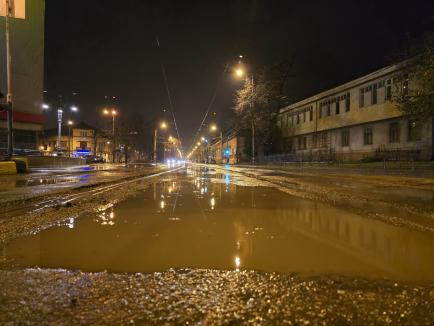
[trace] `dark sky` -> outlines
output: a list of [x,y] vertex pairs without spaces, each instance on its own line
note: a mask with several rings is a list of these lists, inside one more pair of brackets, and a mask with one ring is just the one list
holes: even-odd
[[[302,1],[244,0],[240,1],[208,0],[195,1],[167,0],[149,1],[141,0],[46,0],[46,40],[45,87],[48,96],[78,92],[75,100],[81,109],[79,118],[98,126],[100,108],[105,104],[104,95],[116,96],[122,116],[138,110],[148,120],[157,117],[169,104],[161,69],[160,62],[164,62],[180,133],[186,148],[198,127],[219,80],[220,84],[213,110],[222,121],[230,116],[233,94],[241,84],[223,71],[226,64],[235,64],[238,54],[244,54],[247,65],[255,67],[292,57],[294,61],[292,99],[299,99],[369,72],[385,64],[385,57],[401,46],[407,37],[416,37],[425,31],[432,30],[434,13],[432,1]],[[156,45],[156,34],[160,41],[160,50]]]

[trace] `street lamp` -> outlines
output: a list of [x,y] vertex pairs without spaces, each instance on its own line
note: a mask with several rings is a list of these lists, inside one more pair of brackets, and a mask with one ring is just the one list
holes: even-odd
[[[222,131],[220,128],[220,146],[221,144],[220,151],[220,155],[221,163],[223,163],[223,138]],[[217,125],[214,124],[210,126],[210,130],[213,132],[217,131],[218,129]]]
[[155,165],[157,161],[157,145],[158,129],[164,130],[167,129],[167,125],[165,121],[161,122],[159,126],[155,128],[154,133],[154,148],[153,159]]
[[67,125],[68,123],[68,155],[70,158],[71,154],[71,128],[74,124],[75,123],[71,120],[68,120]]
[[106,115],[111,115],[112,117],[112,142],[113,140],[112,149],[112,160],[114,164],[115,162],[115,116],[117,115],[117,111],[114,109],[108,110],[110,109],[104,109],[103,114]]
[[[57,119],[58,127],[57,148],[57,155],[60,156],[62,155],[61,140],[61,133],[64,110],[64,107],[62,101],[62,95],[58,95],[58,101],[59,103],[57,109]],[[52,107],[47,103],[43,103],[41,106],[43,110],[48,110]],[[73,106],[68,107],[71,112],[76,112],[78,111],[78,107],[73,105]],[[45,94],[48,91],[44,91]],[[69,148],[68,151],[69,153]]]
[[[252,166],[255,162],[255,128],[253,112],[254,91],[254,78],[252,73],[251,72],[250,77],[251,78],[246,78],[246,82],[250,82],[251,84],[251,98],[250,105],[251,129],[251,133],[252,153],[252,161],[251,159]],[[237,78],[242,78],[246,73],[242,66],[240,66],[239,67],[235,69],[235,74]],[[239,56],[240,60],[239,63],[241,64],[242,55]]]
[[[58,133],[57,146],[57,155],[60,156],[62,155],[61,138],[61,134],[63,115],[64,111],[63,110],[62,102],[62,98],[63,97],[59,96],[59,102],[60,102],[59,106],[57,110]],[[74,106],[70,107],[70,109],[71,111],[76,112],[78,111],[78,108]]]

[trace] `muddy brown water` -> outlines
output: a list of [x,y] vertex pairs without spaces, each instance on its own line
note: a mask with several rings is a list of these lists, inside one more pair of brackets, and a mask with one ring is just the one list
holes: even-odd
[[115,205],[109,204],[98,207],[94,213],[75,216],[38,233],[19,238],[3,246],[2,255],[3,260],[9,266],[79,269],[85,271],[138,272],[153,272],[176,268],[249,269],[289,273],[294,272],[308,275],[335,274],[362,277],[424,282],[434,281],[434,237],[430,234],[394,226],[327,205],[290,196],[270,187],[263,187],[254,180],[233,173],[221,174],[211,170],[196,168],[158,181],[133,197]]

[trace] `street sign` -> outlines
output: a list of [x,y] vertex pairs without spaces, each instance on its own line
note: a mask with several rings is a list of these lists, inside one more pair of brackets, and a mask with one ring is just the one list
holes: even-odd
[[[25,1],[27,0],[9,0],[11,5],[11,18],[25,19]],[[0,16],[6,16],[6,0],[0,0]]]

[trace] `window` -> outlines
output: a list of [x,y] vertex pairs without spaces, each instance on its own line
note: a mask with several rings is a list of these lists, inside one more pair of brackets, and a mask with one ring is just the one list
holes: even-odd
[[341,145],[342,147],[346,147],[349,146],[349,138],[350,134],[349,133],[349,129],[344,129],[343,131],[342,129],[341,136]]
[[303,122],[306,122],[306,113],[304,110],[302,114],[303,116]]
[[313,135],[312,136],[312,148],[317,148],[317,140],[318,138],[316,134],[315,134]]
[[306,149],[307,147],[307,138],[305,135],[303,138],[303,144],[302,142],[303,149]]
[[336,109],[335,107],[336,111],[336,115],[340,114],[340,103],[339,98],[336,102]]
[[298,125],[300,122],[300,115],[298,114],[296,115],[297,119],[296,117],[297,121],[296,121]]
[[299,150],[302,149],[302,138],[300,137],[298,137],[298,148]]
[[330,116],[331,114],[330,100],[327,104],[327,116]]
[[421,126],[419,121],[415,120],[409,120],[408,123],[408,141],[417,141],[421,140]]
[[312,106],[309,110],[309,120],[312,121],[313,119],[313,110]]
[[328,138],[328,133],[326,132],[324,132],[320,134],[320,145],[321,147],[325,147],[327,146]]
[[377,104],[377,84],[374,84],[372,90],[371,97],[372,95],[371,103],[373,104]]
[[373,131],[372,127],[366,127],[364,130],[364,145],[372,145],[373,143]]
[[86,137],[87,136],[87,132],[85,131],[80,131],[80,136],[82,137]]
[[391,79],[387,79],[389,80],[386,80],[386,90],[385,97],[386,101],[390,101],[392,98],[392,84]]
[[83,141],[78,142],[80,143],[80,148],[85,149],[87,146],[87,142]]
[[403,77],[402,94],[404,95],[408,95],[408,88],[409,80],[409,76],[406,72],[406,75],[405,73]]
[[345,110],[346,112],[350,111],[350,93],[347,93],[345,99]]
[[400,141],[400,136],[399,123],[397,122],[393,122],[389,124],[389,142],[392,143],[399,143]]
[[364,107],[364,99],[365,89],[363,88],[360,89],[359,100],[359,107]]

